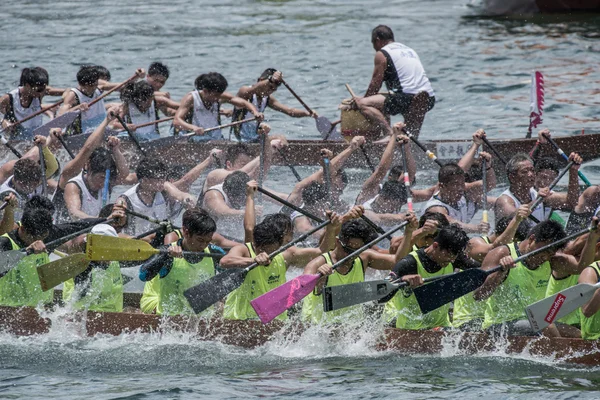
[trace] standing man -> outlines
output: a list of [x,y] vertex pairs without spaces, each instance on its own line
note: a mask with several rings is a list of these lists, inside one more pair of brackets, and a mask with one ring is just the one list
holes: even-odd
[[[384,135],[390,135],[392,130],[388,121],[388,116],[400,114],[404,116],[411,133],[418,134],[422,121],[415,127],[408,121],[415,117],[410,110],[413,99],[426,104],[426,109],[422,114],[423,119],[426,112],[432,109],[435,103],[435,94],[418,56],[414,50],[402,44],[395,41],[393,32],[388,26],[378,25],[372,32],[371,42],[376,52],[372,78],[364,98],[356,98],[356,105],[361,113],[369,120],[378,125]],[[378,94],[384,81],[390,93],[389,97]]]

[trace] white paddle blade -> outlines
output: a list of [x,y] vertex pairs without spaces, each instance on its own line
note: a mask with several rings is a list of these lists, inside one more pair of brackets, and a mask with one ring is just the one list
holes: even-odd
[[17,266],[17,265],[26,255],[25,251],[15,250],[10,251],[2,252],[0,259],[0,277],[4,276],[7,273],[13,268]]
[[595,285],[585,284],[579,284],[564,290],[530,305],[524,310],[534,331],[541,331],[555,321],[567,315],[581,307],[591,300],[596,290],[600,287],[600,283]]

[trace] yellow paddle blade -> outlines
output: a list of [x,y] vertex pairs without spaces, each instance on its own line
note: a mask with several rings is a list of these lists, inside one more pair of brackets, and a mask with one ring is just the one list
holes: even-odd
[[92,261],[142,261],[147,259],[153,255],[160,253],[147,242],[141,240],[129,239],[100,235],[88,234],[86,251],[88,259]]
[[43,291],[47,291],[85,271],[89,264],[89,261],[84,253],[78,253],[38,266],[37,270],[40,283]]

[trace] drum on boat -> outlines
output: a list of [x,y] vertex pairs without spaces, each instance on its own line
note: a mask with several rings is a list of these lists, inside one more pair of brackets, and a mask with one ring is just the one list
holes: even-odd
[[351,99],[344,99],[340,105],[341,115],[341,135],[346,141],[350,141],[355,136],[364,136],[367,141],[377,140],[381,137],[381,132],[376,125],[367,120],[359,111],[350,109],[350,105]]

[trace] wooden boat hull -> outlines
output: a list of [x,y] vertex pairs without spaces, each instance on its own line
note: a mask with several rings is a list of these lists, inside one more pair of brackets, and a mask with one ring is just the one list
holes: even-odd
[[[497,351],[503,354],[524,354],[562,362],[596,366],[600,366],[600,350],[598,341],[585,341],[580,339],[525,337],[515,336],[504,338],[496,338],[483,333],[463,333],[426,330],[416,331],[387,328],[378,342],[377,349],[383,351],[396,351],[406,354],[439,354],[449,346],[460,354],[470,355]],[[266,325],[256,321],[205,320],[186,316],[166,317],[136,313],[82,312],[61,317],[82,324],[82,332],[89,337],[99,334],[117,335],[134,332],[145,333],[172,331],[184,331],[192,334],[200,340],[218,341],[222,343],[248,348],[252,348],[265,344],[275,336],[289,332],[301,332],[304,328],[300,325],[284,325],[279,320]],[[41,317],[36,310],[26,307],[22,308],[0,307],[0,331],[6,332],[19,336],[27,336],[48,333],[52,325],[51,319]]]

